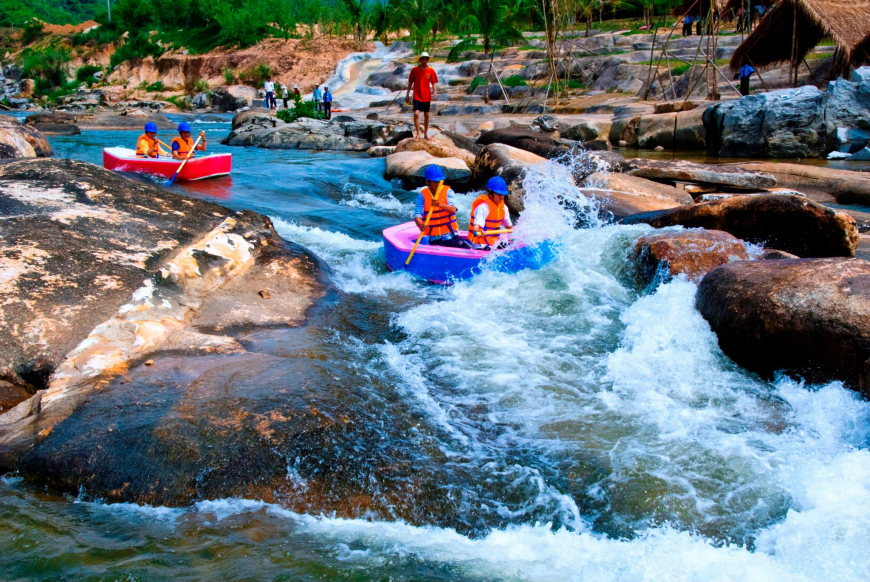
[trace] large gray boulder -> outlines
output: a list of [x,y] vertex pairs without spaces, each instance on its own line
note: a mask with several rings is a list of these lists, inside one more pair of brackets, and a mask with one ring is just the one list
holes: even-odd
[[825,155],[833,130],[826,118],[828,94],[810,85],[798,88],[767,92],[717,104],[707,109],[703,117],[706,134],[707,150],[711,155],[731,157],[782,157],[799,158],[820,157]]
[[722,351],[740,365],[767,378],[780,371],[814,382],[841,381],[852,387],[861,387],[864,394],[870,397],[870,386],[867,382],[868,362],[870,358],[870,262],[853,259],[785,259],[731,263],[721,266],[707,274],[699,285],[696,306],[716,334]]
[[670,210],[634,215],[622,221],[628,224],[646,223],[658,228],[680,225],[691,228],[702,228],[725,231],[743,240],[791,253],[801,257],[820,257],[853,256],[858,243],[858,232],[854,219],[844,213],[838,212],[800,196],[775,194],[734,196]]

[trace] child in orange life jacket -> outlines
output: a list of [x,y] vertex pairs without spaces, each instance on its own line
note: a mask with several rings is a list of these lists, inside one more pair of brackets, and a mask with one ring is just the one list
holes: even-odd
[[[171,143],[172,153],[173,160],[182,160],[186,158],[193,147],[194,142],[191,138],[191,129],[189,123],[183,122],[178,127],[179,137],[174,138]],[[206,139],[204,131],[200,131],[200,136],[201,140],[195,149],[201,151],[206,151]]]
[[486,232],[500,230],[511,227],[512,223],[504,202],[505,198],[508,194],[507,184],[502,177],[497,176],[490,179],[486,185],[487,193],[480,196],[472,203],[469,229],[469,240],[477,250],[489,250],[497,245],[500,235],[487,235]]
[[147,122],[144,129],[145,133],[137,140],[136,156],[145,156],[155,158],[161,155],[166,155],[169,153],[160,147],[160,143],[157,137],[158,128],[154,122]]
[[[456,218],[456,207],[453,200],[454,192],[447,185],[441,184],[446,178],[440,166],[430,165],[425,170],[426,185],[418,190],[419,194],[416,200],[415,209],[415,223],[424,235],[428,237],[428,244],[433,245],[468,249],[472,248],[470,243],[458,235],[458,226]],[[429,214],[432,209],[427,228],[425,224],[426,218]]]

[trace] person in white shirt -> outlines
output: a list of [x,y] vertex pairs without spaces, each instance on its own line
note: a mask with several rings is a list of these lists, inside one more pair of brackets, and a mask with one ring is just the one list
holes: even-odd
[[468,238],[477,250],[490,250],[498,245],[500,234],[486,234],[489,232],[506,230],[512,227],[510,216],[505,206],[504,201],[509,192],[505,181],[500,175],[490,179],[486,185],[487,193],[478,197],[472,204]]
[[267,77],[267,79],[264,84],[265,98],[265,105],[267,109],[273,109],[277,108],[277,104],[274,93],[274,84],[271,79],[271,77]]

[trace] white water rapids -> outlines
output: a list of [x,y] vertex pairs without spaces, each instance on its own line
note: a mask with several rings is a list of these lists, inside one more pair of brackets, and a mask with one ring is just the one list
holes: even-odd
[[[580,206],[589,205],[567,180],[564,168],[550,162],[526,178],[526,210],[516,229],[529,242],[554,233],[561,241],[560,257],[546,268],[512,275],[490,272],[447,288],[424,285],[384,268],[380,241],[360,240],[340,232],[273,219],[281,236],[310,248],[330,266],[334,283],[347,294],[393,300],[398,306],[392,320],[402,340],[357,346],[351,337],[340,338],[360,353],[362,372],[396,386],[419,413],[451,437],[440,446],[446,458],[496,474],[527,493],[522,502],[493,508],[512,524],[470,537],[449,529],[385,521],[302,515],[257,501],[232,499],[204,502],[184,511],[119,504],[102,507],[106,511],[139,513],[170,522],[198,513],[216,522],[238,515],[260,514],[287,521],[294,530],[329,546],[343,563],[370,567],[410,559],[449,566],[458,579],[633,581],[639,580],[864,581],[870,579],[870,468],[870,404],[837,383],[813,387],[785,378],[766,383],[732,364],[718,349],[716,337],[693,306],[696,285],[678,279],[645,296],[624,281],[625,251],[645,226],[605,226],[590,218],[595,227],[577,231],[556,198],[570,199]],[[411,216],[412,206],[387,194],[347,189],[343,204],[401,218]],[[541,460],[540,469],[508,451],[525,451]],[[473,195],[461,196],[461,221],[464,225]]]

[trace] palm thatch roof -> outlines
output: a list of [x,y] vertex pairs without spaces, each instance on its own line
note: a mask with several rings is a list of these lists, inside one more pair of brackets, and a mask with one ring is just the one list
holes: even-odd
[[755,29],[736,50],[730,62],[731,69],[736,72],[745,63],[761,68],[791,61],[793,56],[793,36],[795,17],[797,21],[796,55],[798,62],[822,40],[828,38],[833,40],[837,48],[837,60],[848,68],[849,64],[856,67],[867,61],[868,36],[870,32],[870,0],[781,0],[760,19]]

